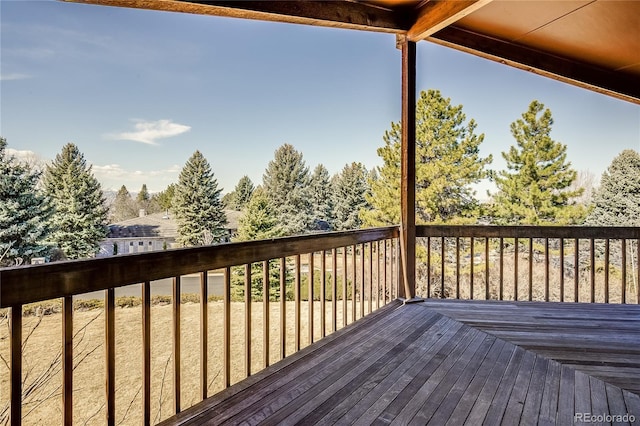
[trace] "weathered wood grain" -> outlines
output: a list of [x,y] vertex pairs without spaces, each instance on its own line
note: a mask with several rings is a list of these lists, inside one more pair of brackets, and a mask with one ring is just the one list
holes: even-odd
[[[639,361],[640,340],[635,322],[640,321],[640,306],[557,304],[538,302],[512,302],[429,300],[423,303],[386,306],[241,382],[164,422],[169,424],[352,424],[356,425],[409,424],[453,425],[506,424],[573,425],[577,413],[623,415],[628,413],[640,418],[640,398],[637,393],[615,383],[627,384],[633,389],[635,366]],[[586,342],[603,341],[592,358]],[[600,364],[594,363],[596,357],[604,357]],[[593,317],[595,325],[588,323],[589,314]],[[548,354],[564,355],[553,359]]]

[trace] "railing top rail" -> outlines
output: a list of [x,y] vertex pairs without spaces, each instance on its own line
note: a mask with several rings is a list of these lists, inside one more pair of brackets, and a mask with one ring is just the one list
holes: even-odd
[[239,265],[369,242],[398,236],[398,226],[391,226],[351,231],[319,233],[265,240],[223,244],[212,246],[177,249],[90,259],[0,269],[0,308],[52,299],[138,283]]
[[416,237],[474,237],[483,238],[487,237],[494,238],[541,238],[592,239],[640,239],[640,227],[596,227],[574,226],[506,226],[484,225],[418,225],[416,231]]

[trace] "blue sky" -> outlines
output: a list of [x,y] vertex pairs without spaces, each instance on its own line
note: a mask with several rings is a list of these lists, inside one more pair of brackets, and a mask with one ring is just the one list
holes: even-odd
[[[0,1],[1,36],[0,53],[0,134],[7,139],[10,149],[32,152],[46,161],[52,159],[68,141],[77,144],[105,189],[117,190],[123,183],[134,193],[145,183],[151,191],[159,191],[176,180],[180,169],[196,149],[206,156],[223,191],[229,192],[246,173],[257,185],[276,148],[288,142],[301,152],[311,170],[321,162],[331,174],[339,172],[345,164],[358,160],[370,168],[381,164],[375,150],[383,144],[382,135],[400,116],[400,55],[393,35],[192,15],[41,1]],[[640,150],[640,106],[634,105],[422,41],[418,45],[418,90],[436,88],[478,123],[477,132],[486,134],[481,153],[494,155],[493,170],[505,168],[500,153],[514,143],[509,128],[535,98],[551,109],[555,121],[552,137],[568,146],[568,157],[576,170],[587,170],[599,177],[616,155],[626,148]]]

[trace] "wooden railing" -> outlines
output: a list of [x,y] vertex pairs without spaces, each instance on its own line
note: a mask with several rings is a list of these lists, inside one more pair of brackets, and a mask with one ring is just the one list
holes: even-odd
[[[9,308],[10,419],[12,424],[21,424],[23,387],[23,306],[56,298],[62,298],[62,378],[63,422],[70,425],[73,419],[74,323],[73,298],[86,293],[99,291],[104,293],[105,414],[107,425],[116,423],[115,383],[116,289],[133,284],[140,284],[141,310],[141,419],[144,424],[152,424],[151,409],[151,291],[159,280],[171,278],[171,343],[173,397],[171,413],[181,411],[181,354],[181,294],[185,275],[197,274],[199,293],[199,398],[204,399],[209,395],[210,373],[210,298],[208,282],[211,270],[222,275],[222,322],[214,327],[220,330],[223,352],[219,368],[223,387],[230,386],[233,377],[245,377],[373,311],[398,296],[400,258],[397,227],[317,234],[270,240],[144,253],[5,269],[0,269],[0,308]],[[417,226],[417,296],[467,299],[530,300],[569,302],[640,303],[640,228],[605,227],[463,226]],[[244,311],[239,320],[243,323],[241,335],[232,335],[231,304]],[[240,373],[231,366],[232,340],[238,347],[238,339],[242,348]],[[261,334],[260,356],[254,356],[252,334]],[[261,309],[260,327],[252,330],[252,307],[256,315]],[[273,324],[273,307],[279,313],[279,324]],[[293,336],[284,331],[293,325]],[[283,313],[293,311],[292,319]]]
[[417,292],[419,296],[470,299],[524,300],[616,303],[640,303],[640,227],[489,226],[417,226]]
[[[62,378],[63,422],[70,425],[73,421],[74,322],[73,297],[89,292],[104,291],[105,400],[106,421],[110,426],[116,423],[115,318],[115,289],[124,286],[141,283],[142,361],[142,423],[151,424],[151,290],[155,280],[172,278],[172,306],[173,412],[181,411],[181,280],[184,275],[199,274],[200,282],[200,398],[208,397],[209,314],[208,271],[220,271],[223,276],[223,360],[221,368],[224,386],[231,385],[231,320],[232,286],[242,294],[244,309],[244,376],[252,375],[252,305],[259,301],[262,306],[262,367],[268,366],[271,359],[270,319],[271,305],[280,304],[279,342],[277,350],[281,358],[287,355],[286,329],[287,325],[286,304],[294,303],[294,351],[364,316],[397,297],[399,262],[398,227],[387,227],[364,230],[318,234],[269,240],[145,253],[4,269],[0,269],[0,308],[9,308],[10,384],[10,416],[12,424],[21,424],[23,387],[23,305],[62,297]],[[301,307],[305,302],[308,314],[305,339]],[[320,327],[314,325],[314,309],[320,309]],[[306,275],[307,289],[300,287]],[[256,270],[261,277],[251,277]]]

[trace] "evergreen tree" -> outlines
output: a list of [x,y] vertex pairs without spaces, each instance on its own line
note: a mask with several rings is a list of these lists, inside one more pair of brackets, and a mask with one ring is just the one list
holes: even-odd
[[147,188],[146,184],[143,184],[141,189],[138,193],[136,199],[136,215],[138,215],[142,209],[146,214],[150,214],[162,211],[162,209],[157,199],[150,194]]
[[[254,191],[240,219],[237,237],[238,241],[246,241],[268,239],[277,237],[277,220],[274,209],[262,187],[258,187]],[[263,262],[251,264],[251,284],[252,300],[261,300],[263,293]],[[269,265],[269,292],[271,300],[276,300],[280,286],[279,268],[277,262],[271,261]],[[232,279],[232,293],[235,299],[244,298],[244,289],[245,273],[244,269],[234,268]],[[292,281],[290,276],[287,281]]]
[[339,230],[359,229],[362,225],[361,211],[368,211],[370,206],[366,198],[370,190],[368,178],[369,173],[361,163],[353,162],[353,163],[345,165],[342,171],[333,178],[333,186],[335,225],[334,229]]
[[[478,214],[478,203],[471,185],[489,176],[490,172],[484,168],[492,162],[492,157],[481,158],[479,148],[484,138],[483,134],[478,135],[474,133],[477,126],[474,120],[465,123],[466,117],[462,110],[462,105],[452,106],[449,98],[444,98],[437,90],[421,91],[416,103],[416,223],[433,223],[459,221],[474,221]],[[375,226],[397,224],[400,219],[400,195],[401,123],[392,123],[390,130],[386,131],[383,137],[385,145],[376,151],[383,161],[383,166],[377,169],[378,174],[370,180],[371,191],[366,198],[373,208],[362,212],[363,223],[367,226]]]
[[239,241],[245,241],[265,239],[270,239],[277,236],[277,220],[273,206],[271,205],[267,196],[262,188],[259,187],[253,191],[253,194],[246,207],[242,216],[239,221],[239,227],[237,237]]
[[278,223],[277,228],[277,235],[282,236],[300,234],[312,228],[311,206],[308,198],[309,172],[304,162],[302,154],[295,150],[292,145],[286,144],[275,150],[274,160],[270,161],[263,177],[263,187],[268,198],[275,211]]
[[225,226],[227,221],[220,195],[222,189],[218,189],[218,184],[205,157],[197,150],[187,162],[180,173],[178,183],[175,189],[173,208],[178,226],[178,236],[177,241],[184,246],[202,245],[206,241],[218,242],[223,240],[226,236]]
[[111,222],[113,223],[118,222],[136,217],[138,214],[135,204],[130,194],[125,185],[122,185],[117,194],[111,206]]
[[18,162],[6,153],[7,140],[0,137],[0,262],[20,258],[27,260],[33,257],[41,256],[48,249],[43,242],[46,238],[48,233],[47,222],[51,212],[50,206],[47,199],[37,188],[40,172],[34,170],[27,165]]
[[106,236],[107,209],[100,185],[92,173],[91,166],[87,166],[83,155],[74,144],[69,143],[63,147],[62,151],[46,169],[44,176],[44,185],[47,194],[52,201],[54,209],[50,224],[52,231],[51,237],[68,259],[76,259],[94,256],[99,251],[99,244]]
[[155,194],[153,197],[157,202],[161,210],[167,212],[173,209],[173,203],[175,192],[176,185],[172,183],[164,190],[159,193]]
[[586,219],[585,224],[591,226],[640,226],[640,154],[633,150],[623,150],[611,163],[606,171],[602,174],[600,185],[593,195],[593,209]]
[[586,211],[584,207],[571,202],[571,198],[579,197],[583,189],[573,190],[569,189],[578,174],[571,167],[571,163],[567,161],[566,146],[552,139],[550,135],[553,122],[551,111],[538,101],[533,101],[522,117],[511,124],[511,132],[515,139],[517,146],[512,146],[509,151],[502,154],[507,163],[508,170],[499,172],[496,182],[498,192],[494,197],[494,217],[497,222],[503,224],[541,224],[545,223],[564,224],[575,224],[582,220]]
[[137,203],[142,204],[149,201],[151,197],[148,191],[146,184],[143,184],[140,191],[138,193],[136,199]]
[[328,171],[323,164],[319,164],[314,170],[310,180],[310,188],[309,188],[312,212],[312,218],[315,220],[322,220],[332,224],[333,222],[333,209],[334,211],[332,189],[330,181],[330,176]]
[[240,211],[244,209],[249,202],[251,198],[255,188],[250,178],[245,175],[238,182],[233,192],[226,194],[223,200],[228,209]]

